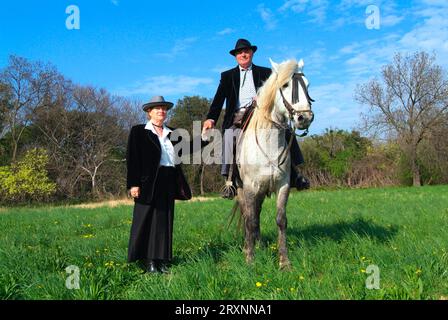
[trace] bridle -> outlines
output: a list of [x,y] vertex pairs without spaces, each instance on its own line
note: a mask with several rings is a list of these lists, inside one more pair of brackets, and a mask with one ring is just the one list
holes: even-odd
[[305,113],[310,113],[311,117],[311,120],[303,133],[298,136],[303,137],[307,135],[309,126],[314,119],[314,114],[311,109],[312,102],[316,101],[310,97],[306,86],[303,78],[305,74],[301,73],[294,73],[292,78],[293,82],[292,95],[292,103],[295,104],[299,102],[299,83],[302,88],[305,94],[307,101],[310,106],[310,110],[298,110],[294,109],[290,103],[285,98],[281,87],[279,90],[283,100],[283,103],[289,114],[289,118],[292,122],[296,114],[299,120],[303,119]]
[[[297,136],[302,137],[307,136],[309,127],[311,123],[314,119],[314,114],[311,109],[312,102],[316,101],[309,96],[307,88],[303,79],[304,75],[303,73],[294,73],[292,78],[293,82],[292,97],[292,103],[295,104],[299,101],[299,83],[302,88],[305,94],[307,101],[310,106],[310,110],[298,110],[294,109],[290,103],[286,99],[281,88],[279,88],[283,101],[283,103],[289,114],[289,119],[291,123],[295,115],[297,115],[299,119],[306,113],[310,113],[311,117],[311,120],[303,133]],[[280,167],[286,160],[290,149],[292,145],[292,142],[295,136],[294,132],[295,130],[291,124],[285,126],[281,124],[271,120],[272,122],[277,128],[291,131],[291,136],[289,141],[277,159],[278,166],[271,161],[269,156],[261,147],[258,140],[258,136],[255,127],[255,135],[256,143],[263,154],[269,162],[271,166],[280,168]],[[258,106],[255,104],[256,108]]]

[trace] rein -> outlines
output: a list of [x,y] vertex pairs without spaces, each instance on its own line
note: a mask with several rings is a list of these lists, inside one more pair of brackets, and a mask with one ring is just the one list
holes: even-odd
[[[273,167],[277,166],[279,168],[286,160],[292,145],[292,142],[295,136],[302,137],[306,136],[309,131],[309,124],[302,134],[296,134],[294,129],[291,123],[295,115],[299,117],[304,113],[310,113],[312,118],[311,123],[314,117],[314,114],[311,109],[307,110],[297,110],[293,108],[293,107],[285,97],[281,88],[279,88],[280,93],[282,97],[283,103],[287,111],[288,111],[290,123],[287,125],[283,125],[271,119],[271,121],[277,128],[291,131],[291,136],[289,140],[288,145],[283,149],[278,158],[278,165],[275,165],[270,159],[270,158],[262,148],[261,148],[255,126],[255,137],[256,143],[260,150],[269,162]],[[303,78],[304,73],[294,73],[292,79],[297,81],[293,81],[292,100],[293,104],[299,102],[299,83],[302,88],[305,94],[307,100],[310,106],[315,100],[310,97]],[[257,109],[258,107],[256,104],[255,106]]]

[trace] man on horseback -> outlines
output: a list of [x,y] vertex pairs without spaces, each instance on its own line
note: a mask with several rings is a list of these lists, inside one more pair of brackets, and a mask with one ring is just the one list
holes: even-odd
[[[222,154],[223,158],[221,170],[221,174],[227,178],[231,172],[230,166],[234,164],[234,141],[235,136],[234,131],[241,128],[243,116],[252,106],[256,98],[256,92],[269,77],[271,73],[271,69],[254,65],[252,62],[253,56],[257,49],[257,46],[253,46],[247,39],[238,39],[234,49],[230,51],[231,55],[235,56],[238,66],[222,73],[219,85],[212,103],[206,120],[203,125],[203,131],[214,128],[221,112],[225,100],[226,102],[226,108],[224,118],[223,127],[224,137]],[[309,182],[300,172],[298,166],[304,162],[302,154],[296,139],[294,138],[292,142],[291,151],[291,162],[292,168],[291,173],[290,186],[301,190],[309,188]],[[232,199],[233,195],[229,192],[229,188],[224,191],[222,197]],[[290,138],[291,132],[287,131],[286,136],[288,142]],[[234,174],[230,179],[235,180]]]

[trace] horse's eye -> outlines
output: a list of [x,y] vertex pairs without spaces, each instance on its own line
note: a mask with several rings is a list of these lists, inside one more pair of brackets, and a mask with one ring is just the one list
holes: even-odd
[[283,85],[282,88],[285,89],[288,87],[289,83],[287,83]]

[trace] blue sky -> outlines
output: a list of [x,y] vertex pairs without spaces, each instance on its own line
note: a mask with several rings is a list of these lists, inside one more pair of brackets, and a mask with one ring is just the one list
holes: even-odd
[[[229,0],[224,2],[191,0],[176,1],[86,0],[22,1],[1,1],[0,8],[0,67],[6,66],[9,54],[15,54],[31,59],[51,62],[67,77],[80,84],[106,88],[112,93],[145,100],[160,93],[173,102],[187,95],[200,95],[212,99],[218,84],[221,72],[236,65],[235,58],[228,53],[238,38],[246,38],[259,48],[254,57],[254,64],[269,66],[269,57],[278,62],[289,58],[304,59],[306,75],[310,82],[310,94],[316,101],[313,107],[316,117],[310,133],[321,133],[326,127],[350,129],[359,125],[360,112],[367,110],[354,101],[353,95],[356,85],[378,76],[382,66],[390,62],[395,52],[412,52],[422,50],[436,53],[438,63],[445,67],[448,63],[448,0],[387,1],[343,0],[336,1],[320,0],[235,1]],[[80,30],[66,29],[66,7],[76,5],[80,11]],[[368,29],[365,22],[369,15],[365,12],[369,5],[377,6],[380,15],[379,29]]]

